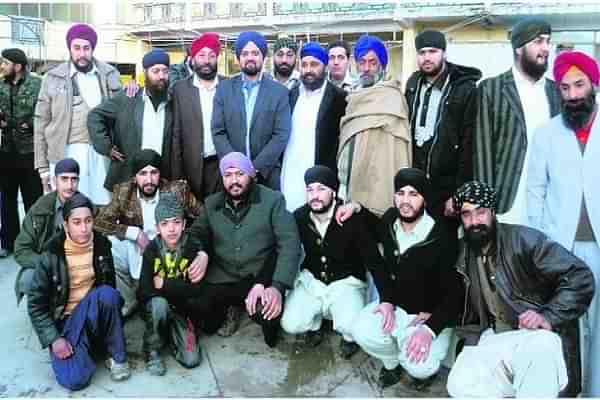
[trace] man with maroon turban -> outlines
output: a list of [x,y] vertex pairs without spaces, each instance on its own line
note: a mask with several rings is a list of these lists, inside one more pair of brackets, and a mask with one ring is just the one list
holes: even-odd
[[[527,189],[528,222],[532,226],[542,231],[586,262],[594,274],[596,288],[600,283],[600,202],[600,196],[598,160],[600,160],[600,123],[597,116],[596,94],[600,79],[600,72],[597,62],[587,54],[577,51],[564,51],[554,61],[554,77],[561,95],[561,113],[539,128],[532,142]],[[592,397],[600,396],[600,349],[600,297],[595,294],[583,325],[590,330],[589,340],[584,351],[584,395]]]

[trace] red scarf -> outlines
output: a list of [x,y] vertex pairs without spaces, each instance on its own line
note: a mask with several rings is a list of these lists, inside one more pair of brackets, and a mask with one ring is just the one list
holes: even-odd
[[588,140],[591,133],[591,129],[594,121],[595,119],[596,113],[595,111],[592,117],[588,123],[583,127],[579,129],[575,132],[577,138],[581,144],[586,145]]

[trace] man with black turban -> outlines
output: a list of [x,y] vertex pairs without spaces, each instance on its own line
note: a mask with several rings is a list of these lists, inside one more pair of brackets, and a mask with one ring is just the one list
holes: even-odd
[[456,267],[465,282],[465,300],[459,337],[464,337],[466,346],[458,356],[448,378],[447,389],[452,397],[555,397],[561,394],[574,398],[581,389],[578,319],[588,308],[594,292],[594,279],[588,265],[539,231],[524,226],[500,223],[496,218],[496,192],[489,184],[472,181],[464,184],[458,189],[453,198],[456,211],[460,216],[465,233]]
[[161,192],[173,192],[177,194],[179,200],[184,206],[186,217],[193,220],[200,213],[201,205],[191,191],[189,186],[185,180],[168,181],[161,178],[160,168],[162,161],[161,157],[156,151],[149,149],[141,149],[129,161],[134,175],[127,181],[114,186],[111,202],[100,210],[96,223],[96,229],[108,236],[112,243],[117,275],[117,284],[125,300],[124,314],[127,315],[133,311],[136,305],[135,292],[140,275],[142,259],[142,253],[148,244],[157,234],[156,228],[155,211]]

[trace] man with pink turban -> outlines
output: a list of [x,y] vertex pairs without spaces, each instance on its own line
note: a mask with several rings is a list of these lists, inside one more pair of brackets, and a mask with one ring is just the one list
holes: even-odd
[[[600,287],[600,201],[600,170],[597,165],[600,158],[600,122],[597,115],[596,93],[600,78],[598,63],[591,56],[579,51],[566,51],[559,54],[554,63],[554,77],[561,96],[561,113],[536,130],[532,144],[527,187],[527,204],[528,222],[533,227],[539,229],[583,260],[591,269],[594,275],[596,288]],[[584,344],[583,355],[583,391],[586,396],[596,397],[600,395],[600,297],[596,292],[586,317],[582,319],[583,327],[589,330],[589,342]]]
[[105,99],[111,98],[121,91],[120,73],[112,66],[95,58],[94,53],[98,38],[97,34],[91,26],[84,24],[75,24],[67,31],[66,44],[69,51],[69,60],[49,70],[44,77],[36,106],[34,126],[34,166],[40,175],[45,193],[56,189],[53,170],[57,162],[68,157],[75,159],[80,167],[79,190],[90,198],[93,203],[103,205],[110,201],[110,192],[103,187],[107,172],[108,159],[97,153],[92,146],[87,126],[88,113]]

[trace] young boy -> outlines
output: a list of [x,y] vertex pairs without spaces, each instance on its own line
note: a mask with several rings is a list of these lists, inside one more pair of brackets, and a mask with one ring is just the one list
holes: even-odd
[[194,324],[190,318],[192,314],[194,293],[198,288],[198,284],[192,284],[187,278],[187,269],[192,261],[184,255],[183,251],[187,237],[183,232],[185,228],[184,209],[174,192],[161,193],[155,212],[158,235],[152,240],[144,251],[138,293],[140,304],[145,305],[143,314],[146,324],[144,336],[144,350],[146,354],[147,368],[152,375],[165,375],[166,369],[159,352],[165,343],[169,343],[176,360],[186,368],[193,368],[200,364],[201,356]]

